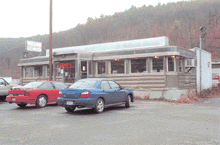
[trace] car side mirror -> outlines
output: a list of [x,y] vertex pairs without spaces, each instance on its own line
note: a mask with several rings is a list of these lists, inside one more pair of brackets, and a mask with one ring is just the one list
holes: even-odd
[[120,89],[124,89],[124,86],[120,86]]

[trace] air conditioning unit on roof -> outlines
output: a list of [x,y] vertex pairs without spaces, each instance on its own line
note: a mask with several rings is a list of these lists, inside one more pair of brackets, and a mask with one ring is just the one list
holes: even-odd
[[186,59],[185,62],[185,67],[196,67],[196,60],[194,59]]

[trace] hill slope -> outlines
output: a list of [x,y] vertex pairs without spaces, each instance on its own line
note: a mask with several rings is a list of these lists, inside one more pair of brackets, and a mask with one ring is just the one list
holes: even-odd
[[[220,57],[220,52],[218,48],[220,48],[220,14],[219,9],[220,5],[220,1],[212,0],[202,0],[204,1],[196,0],[197,1],[185,2],[169,3],[165,5],[158,4],[157,6],[144,6],[137,8],[133,5],[127,10],[123,12],[117,13],[111,16],[106,16],[102,15],[98,18],[88,18],[86,24],[79,24],[75,27],[69,30],[53,34],[53,48],[83,45],[108,42],[146,38],[161,36],[167,36],[170,40],[170,45],[175,45],[187,48],[199,47],[199,28],[202,26],[206,28],[206,32],[203,36],[203,48],[213,54],[213,58]],[[43,53],[40,55],[45,55],[45,49],[49,49],[49,35],[36,35],[38,36],[23,38],[0,38],[0,76],[6,76],[19,77],[19,70],[17,67],[17,61],[21,58],[24,51],[26,40],[39,41],[43,43]]]

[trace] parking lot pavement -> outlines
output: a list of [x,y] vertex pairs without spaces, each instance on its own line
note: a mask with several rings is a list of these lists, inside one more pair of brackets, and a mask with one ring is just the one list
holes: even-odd
[[33,105],[29,105],[24,109],[19,108],[16,104],[9,104],[6,102],[0,102],[0,144],[42,144],[49,144],[53,145],[58,144],[93,144],[97,145],[106,144],[136,144],[140,145],[147,144],[220,144],[220,108],[218,104],[220,104],[219,97],[206,100],[200,102],[189,104],[177,104],[159,101],[144,101],[136,100],[134,104],[128,109],[123,106],[120,106],[108,108],[101,114],[96,114],[90,109],[79,109],[72,113],[67,113],[62,107],[54,105],[49,105],[44,108],[38,109]]

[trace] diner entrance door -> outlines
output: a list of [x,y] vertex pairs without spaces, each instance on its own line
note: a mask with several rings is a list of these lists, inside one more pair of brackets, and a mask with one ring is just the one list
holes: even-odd
[[67,83],[74,83],[75,79],[75,62],[74,61],[70,61],[72,62],[64,63],[64,68],[63,66],[64,70],[64,82]]

